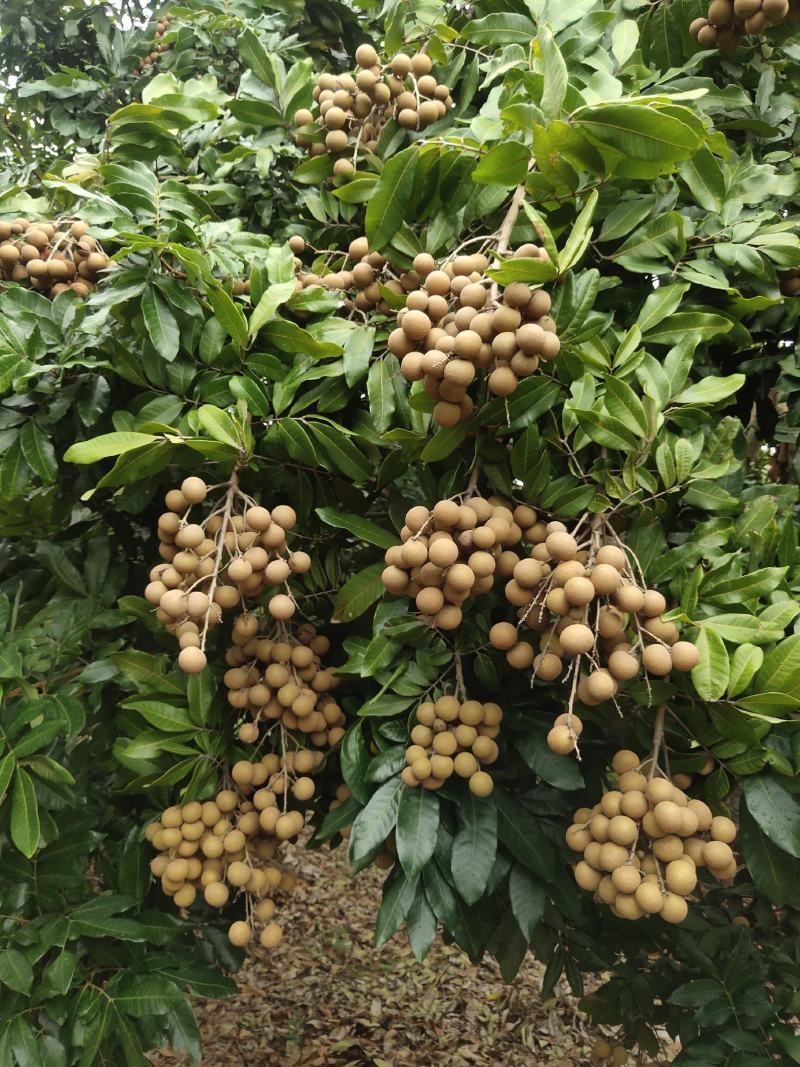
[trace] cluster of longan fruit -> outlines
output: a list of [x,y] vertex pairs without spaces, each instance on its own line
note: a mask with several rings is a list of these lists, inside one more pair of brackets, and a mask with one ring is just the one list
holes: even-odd
[[[167,509],[158,520],[159,553],[166,562],[153,567],[144,595],[148,602],[156,606],[156,618],[179,639],[179,667],[187,673],[200,673],[207,664],[204,648],[206,632],[221,621],[224,610],[236,607],[247,598],[256,598],[265,590],[286,584],[286,592],[273,595],[266,607],[273,618],[284,622],[293,616],[297,607],[286,583],[292,574],[304,574],[312,567],[308,553],[288,549],[285,534],[296,525],[296,513],[289,505],[278,505],[270,511],[238,493],[232,498],[242,504],[239,511],[220,503],[200,522],[189,522],[189,511],[206,500],[209,488],[201,478],[192,475],[164,496]],[[229,488],[226,500],[235,492]]]
[[[330,650],[330,641],[310,624],[303,624],[292,634],[284,629],[270,636],[260,633],[258,616],[243,613],[233,622],[233,645],[226,654],[227,670],[224,677],[229,705],[250,714],[252,721],[245,722],[238,730],[239,739],[246,743],[258,742],[262,723],[268,727],[279,721],[287,730],[298,730],[313,744],[321,747],[336,746],[345,733],[345,716],[330,691],[339,685],[340,679],[333,668],[324,668],[321,658]],[[319,758],[314,766],[321,762],[321,753],[308,753]]]
[[[390,335],[387,346],[401,361],[401,372],[409,382],[424,381],[426,392],[437,400],[432,418],[440,426],[452,426],[472,415],[476,399],[467,392],[482,370],[487,372],[486,383],[489,393],[503,397],[513,394],[521,379],[534,374],[542,362],[553,361],[561,350],[548,293],[519,281],[509,284],[502,290],[484,276],[490,262],[485,254],[458,255],[439,268],[429,253],[421,253],[413,260],[413,270],[422,280],[421,285],[406,296],[406,307],[397,313],[397,327]],[[515,255],[537,256],[544,251],[531,244],[518,249]]]
[[800,295],[800,268],[779,272],[780,287],[781,293],[786,296],[796,297]]
[[[305,270],[300,259],[296,258],[297,278],[299,288],[321,287],[330,290],[336,290],[348,294],[342,303],[346,311],[354,307],[365,313],[376,309],[382,314],[389,314],[391,309],[381,294],[380,285],[400,296],[415,286],[419,278],[411,273],[402,274],[399,280],[390,274],[385,257],[381,253],[371,251],[366,237],[361,236],[350,241],[346,257],[337,254],[342,270],[326,270],[321,273]],[[292,235],[287,243],[297,258],[306,252],[306,242],[301,235]]]
[[487,499],[476,496],[459,503],[455,500],[440,500],[431,510],[421,505],[413,507],[406,513],[404,526],[401,531],[401,544],[388,549],[384,557],[387,565],[381,576],[384,587],[394,595],[413,597],[418,612],[435,627],[445,630],[457,629],[462,620],[462,606],[468,599],[489,591],[494,586],[495,575],[508,576],[520,557],[506,547],[519,544],[522,530],[506,500],[497,496]]
[[[603,1038],[597,1038],[593,1044],[590,1056],[590,1062],[595,1065],[602,1065],[602,1067],[625,1067],[629,1062],[629,1052],[622,1044],[613,1044]],[[643,1067],[651,1067],[649,1063]],[[652,1067],[658,1067],[655,1063]]]
[[666,922],[681,923],[689,912],[686,900],[697,888],[697,868],[704,866],[717,881],[728,881],[736,875],[737,865],[731,845],[736,836],[736,826],[729,818],[714,815],[702,800],[689,798],[674,780],[659,772],[654,774],[651,761],[642,762],[637,754],[629,750],[620,750],[612,759],[612,769],[617,776],[616,788],[605,792],[597,806],[578,809],[565,837],[571,850],[584,854],[573,872],[580,887],[597,895],[619,918],[635,920],[645,915],[660,915]]
[[[616,697],[620,684],[637,678],[642,671],[662,678],[672,670],[690,671],[700,659],[695,645],[681,640],[674,622],[661,619],[668,605],[658,590],[642,588],[633,573],[626,550],[613,540],[608,528],[599,524],[580,542],[561,522],[537,523],[526,536],[534,545],[529,558],[519,561],[505,589],[507,600],[518,609],[520,621],[540,633],[538,654],[528,641],[519,641],[518,629],[509,623],[498,623],[490,630],[490,644],[506,651],[510,665],[524,669],[532,665],[535,677],[551,682],[563,675],[563,659],[571,660],[567,675],[581,670],[575,696],[589,707]],[[565,722],[550,737],[554,751],[571,752],[576,743],[575,731]]]
[[171,24],[175,17],[171,12],[158,16],[154,37],[154,42],[152,51],[141,59],[135,69],[136,74],[142,73],[159,59],[160,55],[172,48],[172,44],[163,41],[164,36],[169,32]]
[[[192,802],[167,808],[159,819],[146,826],[145,835],[159,854],[150,863],[151,872],[160,879],[162,890],[180,908],[190,908],[201,891],[208,906],[221,910],[238,894],[246,894],[248,921],[235,921],[229,929],[229,938],[234,945],[243,946],[250,941],[255,923],[262,924],[259,940],[264,948],[275,948],[282,941],[283,931],[273,920],[276,908],[270,895],[276,891],[290,891],[295,885],[295,877],[270,862],[276,854],[279,842],[294,836],[305,825],[302,813],[295,811],[280,814],[274,790],[261,789],[248,799],[235,790],[221,789],[213,799]],[[264,767],[264,780],[269,775]]]
[[0,221],[0,280],[26,283],[33,289],[53,298],[70,289],[83,298],[95,289],[101,273],[109,267],[110,261],[95,238],[88,233],[89,225],[81,220],[63,227],[58,223],[50,221],[31,222],[23,217],[10,221]]
[[428,701],[421,703],[416,710],[416,724],[410,732],[411,744],[405,752],[406,766],[400,774],[406,786],[437,790],[453,775],[467,779],[470,791],[477,797],[485,797],[491,794],[494,784],[490,774],[481,769],[481,764],[491,765],[498,759],[499,751],[495,738],[499,735],[503,712],[497,703],[481,703],[475,700],[459,701],[454,695],[444,695],[434,702]]
[[307,148],[311,157],[328,153],[337,156],[333,169],[334,176],[348,176],[356,170],[355,159],[341,155],[354,147],[356,159],[361,146],[374,153],[382,128],[392,118],[402,127],[420,131],[444,116],[453,104],[448,86],[440,83],[431,75],[432,61],[423,51],[412,56],[399,52],[384,67],[375,48],[364,43],[356,51],[357,71],[353,74],[321,74],[312,93],[319,109],[316,115],[309,109],[300,109],[294,116],[296,144]]
[[733,50],[743,36],[758,34],[782,22],[789,16],[791,7],[789,0],[710,0],[706,18],[698,17],[689,26],[690,34],[697,39],[699,44],[708,47],[716,45],[722,51]]

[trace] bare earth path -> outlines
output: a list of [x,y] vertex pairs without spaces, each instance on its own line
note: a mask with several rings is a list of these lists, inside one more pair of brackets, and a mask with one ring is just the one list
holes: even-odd
[[[356,1067],[576,1067],[588,1063],[591,1041],[564,990],[545,1003],[540,1003],[541,967],[529,957],[512,986],[504,983],[492,961],[473,967],[458,949],[437,943],[423,965],[416,962],[402,933],[378,950],[373,947],[374,918],[380,901],[381,872],[371,869],[354,879],[348,874],[344,850],[323,851],[316,853],[297,852],[288,865],[300,876],[297,888],[280,912],[285,935],[281,948],[269,954],[257,948],[237,978],[241,994],[227,1001],[197,1003],[205,1050],[202,1067]],[[152,1061],[160,1067],[172,1067],[182,1061],[172,1054],[157,1054]]]

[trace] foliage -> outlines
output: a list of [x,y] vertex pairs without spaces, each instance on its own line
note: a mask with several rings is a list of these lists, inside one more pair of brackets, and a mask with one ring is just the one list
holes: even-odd
[[[797,1064],[800,836],[800,660],[797,454],[800,384],[796,344],[800,300],[781,295],[782,274],[800,267],[800,194],[794,133],[800,66],[794,22],[726,54],[702,51],[687,33],[700,0],[476,3],[469,12],[431,0],[412,5],[194,0],[173,10],[166,52],[142,76],[134,72],[153,39],[155,20],[123,29],[104,8],[74,3],[27,22],[4,43],[1,218],[84,218],[117,264],[87,301],[65,292],[52,301],[13,283],[0,296],[0,618],[3,622],[0,805],[0,1064],[143,1062],[143,1050],[165,1043],[201,1054],[187,994],[223,995],[238,961],[206,908],[199,938],[150,885],[142,823],[168,803],[213,791],[221,763],[245,755],[219,691],[224,637],[200,681],[174,671],[174,651],[140,594],[156,552],[154,530],[164,490],[200,469],[222,481],[244,451],[243,484],[264,503],[291,501],[315,563],[298,594],[301,611],[331,636],[350,725],[338,756],[328,761],[312,844],[338,843],[346,831],[354,871],[373,863],[393,831],[399,858],[386,880],[376,936],[382,942],[405,923],[413,952],[422,959],[439,927],[475,961],[489,951],[510,980],[528,948],[546,963],[545,995],[563,974],[580,996],[585,972],[612,975],[583,1005],[653,1057],[660,1025],[683,1041],[678,1064]],[[562,686],[531,683],[487,644],[490,623],[509,617],[501,589],[468,613],[456,637],[431,631],[381,587],[382,551],[395,542],[407,508],[462,492],[479,459],[481,485],[569,522],[587,511],[608,514],[701,653],[691,679],[634,686],[621,707],[585,708],[581,763],[551,754],[544,737],[566,700]],[[563,348],[558,361],[456,427],[433,432],[426,398],[404,381],[385,343],[394,315],[348,316],[335,294],[296,289],[288,236],[299,233],[331,265],[363,233],[399,273],[423,250],[442,260],[465,240],[496,237],[520,182],[527,192],[511,243],[542,242],[550,261],[507,260],[494,277],[547,285]],[[678,932],[655,919],[623,924],[573,885],[562,840],[566,814],[597,797],[615,748],[648,749],[657,704],[666,703],[671,770],[697,774],[692,791],[721,813],[738,813],[744,868],[730,887],[711,886]],[[353,181],[329,181],[292,141],[293,112],[310,104],[314,71],[350,69],[356,45],[383,41],[385,54],[425,43],[456,108],[423,136],[389,127]],[[503,703],[502,751],[493,796],[477,801],[462,787],[410,794],[398,779],[415,704],[454,679],[454,649],[462,656],[470,695]],[[342,778],[351,798],[326,811]],[[248,279],[249,295],[234,294],[233,280]]]

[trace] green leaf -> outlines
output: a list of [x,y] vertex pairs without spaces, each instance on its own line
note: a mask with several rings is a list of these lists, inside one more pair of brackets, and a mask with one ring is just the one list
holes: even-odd
[[13,991],[27,995],[31,989],[33,981],[33,970],[26,956],[21,952],[12,947],[0,952],[0,982]]
[[701,406],[714,404],[728,398],[740,389],[746,381],[744,374],[735,374],[725,377],[709,376],[690,386],[677,395],[674,399],[677,403]]
[[157,729],[166,732],[180,732],[191,729],[195,725],[186,708],[154,700],[141,700],[136,699],[124,701],[123,706],[136,711],[148,722]]
[[279,86],[277,80],[280,73],[273,57],[268,54],[261,43],[256,33],[248,27],[242,34],[238,41],[239,51],[246,64],[259,80],[277,90]]
[[446,458],[460,445],[465,438],[467,431],[463,423],[450,427],[440,428],[424,447],[419,457],[424,463],[436,462]]
[[614,377],[605,377],[606,393],[604,402],[609,414],[622,424],[634,428],[640,438],[646,438],[649,429],[647,417],[640,399],[626,382]]
[[241,347],[247,347],[249,337],[246,317],[240,305],[234,301],[228,293],[220,287],[214,287],[208,293],[208,299],[214,311],[216,318],[229,336]]
[[540,882],[522,864],[514,864],[509,880],[509,893],[513,914],[527,942],[531,942],[537,925],[542,917],[546,904],[546,892]]
[[[336,357],[342,353],[341,345],[328,341],[318,341],[309,331],[302,328],[295,323],[277,316],[260,330],[260,340],[272,348],[282,353],[301,353],[322,358]],[[352,333],[363,333],[369,331],[359,330]]]
[[365,218],[366,234],[371,249],[380,251],[385,248],[400,228],[407,215],[419,158],[419,150],[415,147],[410,147],[391,158],[384,168],[368,204]]
[[491,147],[482,158],[472,173],[473,182],[489,184],[498,184],[509,188],[517,185],[523,181],[526,175],[530,161],[530,150],[522,143],[510,140]]
[[617,152],[626,159],[663,164],[670,164],[689,157],[702,143],[691,121],[692,113],[686,108],[673,107],[670,114],[660,107],[620,102],[592,104],[578,109],[572,116],[572,124],[590,134],[593,139]]
[[355,515],[351,515],[333,507],[322,507],[315,509],[316,514],[328,525],[345,530],[356,538],[384,549],[387,549],[398,543],[398,537],[370,520]]
[[174,360],[178,354],[180,343],[180,334],[177,322],[171,308],[157,288],[150,286],[144,290],[141,300],[141,308],[147,332],[154,347],[161,357],[168,361]]
[[586,203],[572,226],[569,236],[558,258],[558,272],[563,275],[566,271],[574,267],[579,263],[589,244],[592,233],[592,221],[599,196],[595,189],[589,195]]
[[439,798],[432,791],[421,788],[412,788],[404,786],[399,799],[395,832],[398,858],[405,872],[408,877],[418,874],[433,855],[439,823]]
[[390,939],[403,923],[414,900],[419,882],[419,876],[407,878],[401,867],[397,864],[384,883],[382,901],[376,921],[375,943],[378,947]]
[[792,902],[796,893],[800,871],[800,863],[786,852],[776,846],[762,830],[750,812],[746,803],[740,806],[738,843],[749,873],[759,890],[767,895],[773,904],[780,906]]
[[462,38],[478,46],[515,43],[529,46],[536,35],[536,28],[531,19],[522,15],[504,12],[490,15],[468,22],[461,32]]
[[800,798],[788,790],[782,781],[772,773],[763,773],[745,778],[744,793],[747,808],[760,828],[775,845],[796,858],[800,858]]
[[762,665],[764,660],[764,654],[763,650],[750,643],[744,643],[735,649],[731,662],[730,675],[727,691],[727,695],[732,698],[738,696],[746,690],[756,673]]
[[796,634],[780,642],[768,654],[754,681],[754,689],[758,692],[775,691],[800,698],[800,635]]
[[353,873],[357,873],[370,863],[396,825],[401,793],[407,789],[398,776],[391,779],[380,786],[354,821],[350,841],[350,860]]
[[248,332],[251,339],[258,335],[259,330],[274,319],[278,308],[289,300],[295,290],[295,282],[293,280],[278,283],[270,286],[265,290],[250,317]]
[[15,768],[15,757],[13,751],[0,758],[0,802],[1,804],[5,796]]
[[545,881],[551,881],[555,875],[556,866],[554,849],[545,835],[536,817],[529,812],[517,798],[496,787],[493,794],[498,812],[498,836],[500,840],[517,860]]
[[381,562],[371,565],[355,573],[336,594],[332,622],[349,622],[361,615],[383,595],[384,588],[380,578],[385,565]]
[[349,728],[342,741],[340,752],[340,763],[343,777],[353,796],[362,804],[367,804],[369,797],[369,789],[367,781],[367,768],[370,762],[370,756],[364,735],[364,728],[360,722],[356,722]]
[[38,806],[34,785],[30,775],[18,765],[15,772],[10,824],[11,838],[18,849],[29,859],[33,856],[37,849],[40,835],[40,824]]
[[557,43],[549,26],[540,24],[537,40],[539,55],[541,59],[544,84],[541,99],[541,108],[547,118],[554,119],[560,116],[568,86],[568,73],[566,64]]
[[458,811],[461,828],[454,838],[451,855],[451,873],[455,887],[468,904],[475,904],[484,895],[495,861],[497,846],[497,811],[492,797],[478,798],[469,793],[459,802]]
[[63,949],[47,967],[44,972],[45,980],[54,991],[62,995],[66,993],[71,985],[77,964],[77,954],[68,949]]
[[367,388],[370,411],[374,427],[378,433],[382,433],[390,428],[396,405],[393,379],[399,373],[395,357],[388,356],[373,361],[369,369]]
[[55,450],[52,443],[35,421],[31,419],[26,423],[19,436],[19,440],[23,456],[30,467],[45,484],[51,484],[55,479],[58,472]]
[[213,405],[204,404],[197,411],[197,417],[200,424],[207,434],[215,440],[238,451],[240,445],[238,429],[231,416],[225,411]]
[[712,629],[702,628],[695,643],[700,657],[698,662],[691,672],[692,683],[702,700],[719,700],[726,691],[730,675],[730,665],[727,650],[721,637]]
[[329,459],[338,470],[359,484],[367,481],[373,473],[373,467],[364,455],[352,442],[341,427],[336,428],[328,423],[314,421],[306,423],[306,428],[310,430],[320,447],[320,454]]
[[65,461],[81,464],[88,464],[133,450],[160,440],[156,435],[125,431],[121,431],[102,435],[91,440],[77,443],[71,446],[65,453],[63,457]]

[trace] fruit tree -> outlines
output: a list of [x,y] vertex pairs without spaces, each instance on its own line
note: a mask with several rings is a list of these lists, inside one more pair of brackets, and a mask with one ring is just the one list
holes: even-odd
[[418,960],[441,935],[475,961],[491,954],[510,982],[528,951],[544,963],[543,997],[564,977],[597,1030],[596,1063],[666,1063],[665,1037],[678,1042],[680,1066],[800,1064],[800,554],[798,550],[800,243],[800,6],[796,0],[390,0],[192,0],[162,7],[46,1],[3,10],[0,154],[0,1065],[144,1064],[144,1052],[164,1044],[202,1055],[189,997],[227,995],[245,950],[266,954],[293,934],[280,911],[296,880],[286,846],[347,849],[354,875],[373,863],[386,870],[376,943],[404,928]]

